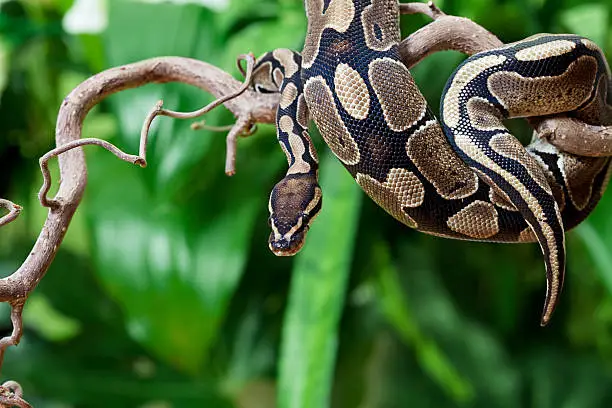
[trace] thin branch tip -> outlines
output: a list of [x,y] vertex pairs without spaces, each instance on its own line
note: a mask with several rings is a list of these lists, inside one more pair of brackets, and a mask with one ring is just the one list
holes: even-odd
[[248,114],[244,116],[238,117],[237,121],[229,132],[226,138],[226,157],[225,174],[228,176],[232,176],[236,174],[236,168],[237,140],[239,136],[248,136],[253,134],[255,130],[252,119]]
[[23,208],[19,205],[12,202],[4,199],[0,199],[0,208],[3,208],[9,211],[5,216],[0,217],[0,227],[8,224],[14,221],[20,215]]
[[196,130],[204,130],[214,132],[225,132],[231,130],[234,125],[218,126],[208,125],[204,119],[202,120],[197,122],[193,122],[190,126],[191,129],[195,131]]
[[447,15],[439,8],[438,8],[434,1],[429,1],[427,4],[431,12],[434,19],[434,20],[438,18]]
[[447,15],[437,7],[433,1],[429,1],[428,3],[422,3],[418,2],[406,3],[399,4],[400,15],[401,14],[405,15],[422,14],[429,16],[434,21],[441,17],[445,16]]
[[537,137],[545,140],[562,151],[580,156],[595,157],[605,157],[612,156],[612,126],[603,126],[591,125],[570,117],[562,116],[543,119],[539,118],[530,120],[529,122],[535,130]]

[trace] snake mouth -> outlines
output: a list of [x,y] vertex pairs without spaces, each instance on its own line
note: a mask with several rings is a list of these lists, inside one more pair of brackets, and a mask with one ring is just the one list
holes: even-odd
[[285,238],[275,239],[274,233],[270,234],[269,243],[269,247],[272,252],[277,256],[292,256],[298,253],[302,248],[304,244],[306,231],[302,231],[295,233],[288,239]]

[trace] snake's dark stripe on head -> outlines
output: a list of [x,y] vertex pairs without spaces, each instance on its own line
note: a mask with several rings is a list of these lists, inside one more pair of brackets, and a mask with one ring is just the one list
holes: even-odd
[[302,59],[300,55],[287,49],[277,49],[260,57],[254,71],[254,88],[259,91],[280,92],[280,99],[276,119],[278,141],[286,155],[289,166],[285,177],[272,189],[269,202],[271,232],[269,243],[270,248],[276,255],[293,255],[301,248],[310,224],[321,208],[322,198],[321,190],[318,184],[318,162],[313,143],[307,131],[309,113],[304,97],[300,72]]
[[399,12],[397,0],[304,0],[309,28],[301,58],[287,50],[278,50],[259,59],[253,86],[261,92],[282,92],[277,121],[279,140],[290,164],[286,177],[275,187],[270,202],[272,228],[271,247],[277,254],[293,254],[300,249],[308,226],[322,205],[317,180],[316,156],[307,132],[308,112],[327,144],[367,194],[379,205],[399,221],[422,232],[449,238],[499,242],[539,242],[545,257],[547,273],[547,294],[542,322],[547,323],[556,304],[565,269],[564,231],[580,223],[595,208],[610,178],[609,158],[586,158],[561,152],[546,142],[537,139],[525,149],[504,127],[504,118],[565,114],[595,125],[612,125],[612,108],[609,103],[610,70],[599,48],[591,41],[577,36],[542,34],[469,57],[450,77],[441,101],[442,127],[431,113],[409,72],[398,58]]

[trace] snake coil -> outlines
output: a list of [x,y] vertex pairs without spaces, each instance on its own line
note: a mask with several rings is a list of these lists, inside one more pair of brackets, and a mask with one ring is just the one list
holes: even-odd
[[537,138],[526,148],[504,127],[503,119],[564,114],[594,125],[612,124],[610,70],[600,48],[588,39],[573,35],[538,34],[521,41],[471,56],[450,76],[441,99],[441,125],[434,117],[407,68],[399,61],[399,8],[397,0],[305,0],[309,28],[302,54],[281,48],[259,57],[254,73],[253,87],[257,92],[281,92],[276,122],[278,139],[290,165],[285,177],[274,187],[269,202],[271,233],[269,246],[276,255],[292,255],[300,250],[309,227],[321,208],[322,194],[318,182],[318,159],[308,131],[308,122],[312,118],[326,143],[369,197],[396,219],[416,230],[438,236],[457,239],[498,242],[538,242],[545,256],[547,291],[541,324],[547,324],[557,303],[565,271],[565,232],[585,219],[599,201],[610,178],[610,159],[582,157],[566,153]]

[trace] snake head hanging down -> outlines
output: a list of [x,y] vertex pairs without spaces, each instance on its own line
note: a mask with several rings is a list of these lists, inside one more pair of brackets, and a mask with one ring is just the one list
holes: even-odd
[[321,207],[321,191],[317,182],[319,163],[306,127],[311,116],[327,145],[355,179],[362,189],[381,207],[399,221],[419,231],[446,238],[495,242],[539,242],[546,265],[547,291],[541,323],[547,324],[559,299],[565,271],[565,231],[580,223],[594,209],[610,180],[610,158],[585,158],[561,152],[545,141],[537,141],[524,148],[505,126],[505,118],[564,114],[595,125],[612,125],[612,108],[606,100],[611,74],[601,50],[592,42],[579,36],[543,34],[474,55],[461,64],[450,78],[442,96],[442,126],[432,114],[411,75],[399,57],[399,8],[397,0],[304,0],[309,26],[302,55],[283,49],[266,54],[258,60],[254,89],[260,92],[281,92],[276,120],[278,140],[287,157],[289,168],[283,180],[276,185],[270,198],[271,250],[278,255],[293,255],[302,247],[307,230]]
[[302,248],[307,233],[311,223],[318,214],[321,208],[322,202],[321,190],[313,176],[302,174],[295,174],[283,178],[274,188],[270,196],[269,205],[270,216],[269,220],[272,231],[270,235],[269,246],[273,253],[280,256],[292,256]]
[[272,252],[279,256],[290,256],[296,254],[302,247],[310,225],[321,209],[322,195],[318,182],[318,162],[315,150],[307,131],[309,115],[303,94],[302,82],[300,77],[301,55],[286,49],[278,49],[260,57],[254,69],[253,88],[259,93],[280,92],[281,96],[276,116],[278,141],[286,155],[289,167],[285,177],[274,186],[269,201],[269,222],[272,230],[269,240],[269,246]]

